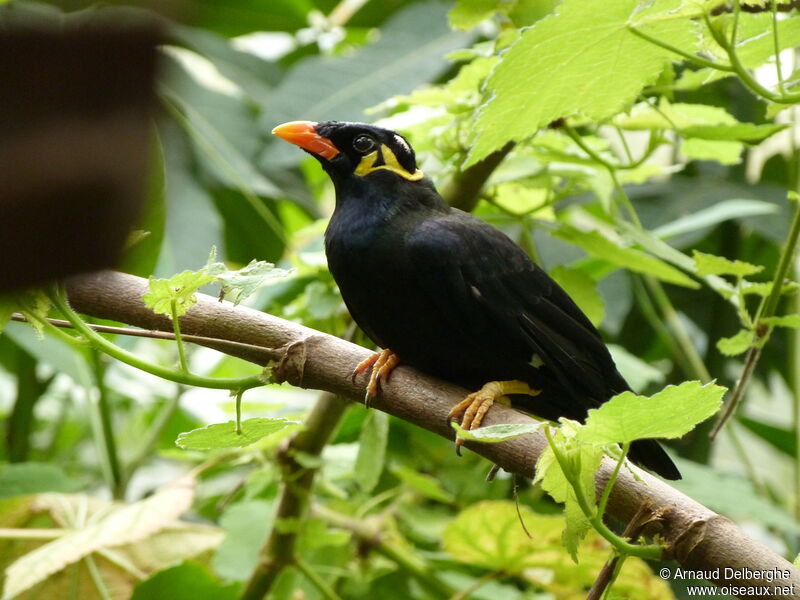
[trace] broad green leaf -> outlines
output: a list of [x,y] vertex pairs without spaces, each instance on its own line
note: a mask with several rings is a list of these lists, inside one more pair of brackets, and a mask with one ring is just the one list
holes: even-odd
[[780,451],[794,458],[797,451],[797,440],[793,430],[780,427],[745,417],[738,417],[738,421],[751,432]]
[[600,325],[605,313],[605,307],[594,280],[584,271],[563,266],[557,266],[548,273],[569,295],[587,316],[596,327]]
[[194,151],[185,135],[176,124],[167,120],[161,120],[159,131],[164,150],[166,171],[166,203],[169,208],[166,215],[166,230],[154,276],[167,278],[180,271],[196,266],[201,257],[207,256],[209,248],[223,238],[223,224],[209,191],[197,177]]
[[539,21],[524,31],[520,40],[505,54],[488,82],[491,98],[481,111],[476,128],[477,135],[466,164],[473,164],[511,140],[521,141],[556,119],[578,115],[594,120],[606,118],[616,113],[634,100],[643,87],[655,81],[668,61],[678,58],[673,54],[638,37],[629,30],[629,25],[683,48],[693,48],[693,24],[689,19],[670,16],[668,11],[678,7],[679,1],[659,1],[641,11],[637,0],[613,0],[603,3],[603,11],[588,10],[584,0],[564,0],[555,13]]
[[283,430],[288,427],[297,428],[301,426],[301,422],[280,418],[257,417],[241,421],[241,433],[236,434],[236,425],[234,421],[223,423],[212,424],[205,427],[180,434],[176,441],[176,445],[186,450],[209,450],[246,447],[268,436]]
[[641,390],[654,383],[663,383],[665,378],[664,372],[641,359],[628,351],[622,346],[614,344],[606,344],[609,350],[619,371],[634,390]]
[[729,141],[714,141],[695,138],[688,138],[683,141],[680,148],[682,153],[687,157],[694,160],[711,160],[716,161],[722,164],[732,165],[738,163],[744,147],[742,143]]
[[746,521],[754,521],[781,531],[800,532],[800,527],[786,510],[763,497],[754,487],[751,481],[741,476],[723,472],[716,468],[712,468],[689,461],[677,459],[677,464],[683,476],[682,480],[670,482],[675,488],[711,509],[737,522]]
[[[742,283],[741,290],[742,294],[751,295],[768,296],[771,292],[772,286],[772,282],[768,282],[752,283],[754,282],[743,281]],[[796,282],[787,282],[782,286],[781,293],[784,295],[796,293],[800,288],[800,284]]]
[[779,316],[775,316],[761,319],[763,322],[769,325],[774,326],[793,328],[800,328],[800,314],[790,314],[792,315]]
[[64,493],[73,492],[78,488],[78,483],[68,477],[61,468],[54,464],[30,462],[9,464],[0,467],[0,498],[46,492],[60,492]]
[[390,468],[391,473],[400,479],[404,485],[423,496],[442,503],[453,503],[454,497],[442,487],[442,483],[434,477],[414,470],[407,467],[396,465],[392,465]]
[[652,233],[661,238],[667,238],[711,227],[729,220],[747,217],[775,214],[779,212],[778,205],[759,200],[743,199],[732,199],[719,202],[714,205],[680,217],[670,222],[653,229]]
[[389,416],[384,412],[373,410],[369,413],[362,426],[359,438],[359,448],[355,468],[355,480],[361,490],[366,493],[371,493],[378,483],[384,468],[389,429]]
[[239,586],[235,584],[224,585],[219,581],[201,564],[187,561],[157,573],[137,585],[130,600],[151,600],[157,598],[168,598],[172,600],[196,600],[201,598],[205,600],[236,600],[239,596]]
[[151,276],[149,280],[149,291],[142,296],[143,303],[157,314],[162,314],[172,317],[172,301],[176,303],[176,313],[178,317],[185,315],[188,310],[197,303],[196,293],[200,287],[209,283],[214,279],[205,268],[198,271],[191,271],[187,270],[175,275],[169,279],[157,279]]
[[524,435],[538,432],[545,423],[498,424],[471,430],[464,430],[458,423],[452,422],[451,425],[456,432],[458,437],[468,441],[473,441],[487,443],[496,443],[512,439]]
[[50,300],[43,290],[34,288],[15,293],[12,297],[17,309],[27,317],[29,322],[35,329],[41,341],[44,337],[44,331],[42,321],[47,318],[52,304]]
[[694,250],[693,255],[698,274],[703,275],[733,275],[737,277],[745,277],[759,273],[763,270],[763,266],[754,265],[743,261],[737,260],[732,261],[728,259]]
[[739,123],[732,125],[696,125],[687,127],[680,130],[681,136],[720,141],[737,141],[752,144],[756,144],[789,127],[783,124],[765,124],[759,125],[751,123]]
[[[590,528],[588,518],[581,508],[570,480],[576,481],[586,500],[593,506],[596,501],[596,496],[594,480],[596,471],[604,455],[603,447],[579,443],[581,425],[563,418],[559,426],[552,435],[553,445],[549,445],[537,460],[535,482],[540,481],[542,488],[556,501],[565,504],[565,526],[562,537],[564,545],[571,557],[576,563],[579,544],[584,539]],[[568,474],[565,474],[564,469],[556,456],[553,446],[555,446],[563,458]]]
[[526,568],[536,567],[545,554],[551,552],[560,546],[562,523],[560,518],[538,515],[525,505],[519,506],[520,514],[528,530],[535,533],[534,539],[529,538],[523,529],[514,503],[509,501],[483,501],[472,505],[459,513],[455,519],[446,527],[442,539],[443,548],[458,561],[483,567],[491,570],[514,574],[522,573]]
[[248,578],[258,562],[259,552],[274,522],[274,503],[261,500],[250,500],[236,503],[226,508],[218,522],[225,532],[225,537],[216,550],[212,562],[215,572],[226,580],[233,581],[244,581]]
[[[349,120],[362,120],[364,109],[378,104],[390,96],[407,93],[422,83],[433,80],[449,67],[443,55],[469,44],[472,35],[449,30],[446,18],[447,5],[427,2],[410,5],[387,21],[381,29],[380,39],[350,55],[335,57],[311,57],[300,62],[288,73],[270,96],[264,108],[260,129],[267,131],[281,122],[305,118],[321,121],[326,119]],[[280,155],[290,157],[296,162],[302,155],[281,146]],[[262,162],[274,162],[270,150]]]
[[254,293],[261,287],[271,280],[287,276],[289,272],[283,269],[277,268],[271,263],[253,260],[243,268],[236,270],[229,270],[224,263],[214,262],[215,254],[213,251],[206,268],[207,273],[222,284],[222,291],[225,298],[236,305]]
[[668,386],[651,397],[639,396],[631,392],[624,392],[615,396],[597,409],[591,409],[585,425],[577,435],[582,442],[604,445],[631,442],[638,439],[653,438],[679,438],[715,413],[720,407],[726,388],[711,383],[703,385],[696,381],[689,381],[676,386]]
[[451,26],[457,29],[470,29],[476,26],[485,20],[493,16],[497,11],[500,4],[499,0],[458,0],[449,13],[449,21]]
[[78,349],[51,335],[47,335],[43,339],[39,339],[35,330],[26,324],[14,322],[9,322],[2,333],[42,363],[50,366],[57,372],[68,375],[76,383],[90,389],[94,384],[94,376],[89,365],[87,352],[83,349]]
[[723,108],[704,104],[674,103],[669,102],[666,98],[661,98],[657,109],[646,101],[638,104],[627,114],[622,114],[615,117],[614,123],[624,129],[633,130],[645,130],[664,129],[681,131],[685,129],[699,126],[722,125],[734,126],[739,122],[727,111]]
[[741,329],[738,333],[733,336],[719,339],[716,344],[719,351],[726,356],[736,356],[748,350],[754,343],[755,339],[753,330],[748,329]]
[[321,519],[311,519],[305,518],[300,523],[299,532],[298,547],[301,552],[305,552],[326,547],[341,547],[349,544],[352,538],[352,534],[346,531],[341,530],[331,529],[325,521]]
[[145,203],[136,225],[141,235],[137,241],[129,238],[119,270],[139,276],[148,276],[154,272],[165,235],[167,213],[166,194],[166,167],[164,151],[157,129],[153,128],[149,163],[145,191]]
[[[55,573],[100,549],[110,548],[143,540],[173,524],[178,517],[191,507],[194,496],[194,481],[187,477],[141,501],[132,504],[117,506],[89,524],[79,528],[39,547],[18,559],[7,568],[2,600],[8,600],[38,584]],[[58,498],[55,494],[49,498]],[[76,522],[72,527],[79,527]]]
[[655,257],[646,254],[636,249],[619,246],[596,231],[584,232],[569,226],[562,226],[553,233],[558,237],[581,247],[590,255],[604,260],[618,266],[637,272],[652,275],[664,281],[685,287],[698,288],[699,284],[677,269]]

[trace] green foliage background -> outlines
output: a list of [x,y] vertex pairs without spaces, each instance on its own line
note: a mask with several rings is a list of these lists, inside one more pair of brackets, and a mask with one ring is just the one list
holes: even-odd
[[[288,120],[371,120],[402,131],[411,139],[424,171],[441,187],[512,140],[516,144],[483,189],[474,212],[515,239],[566,288],[603,332],[623,373],[639,394],[654,394],[668,384],[712,378],[731,389],[743,371],[743,358],[759,347],[760,357],[740,411],[711,445],[708,421],[672,445],[685,478],[675,487],[734,520],[789,558],[797,555],[800,530],[800,354],[794,260],[769,315],[763,313],[796,210],[786,193],[798,191],[795,90],[800,18],[796,12],[736,12],[737,3],[691,0],[562,0],[459,0],[455,5],[419,1],[193,0],[162,16],[170,42],[163,49],[146,210],[139,228],[151,232],[128,252],[121,270],[161,278],[205,266],[210,247],[234,270],[257,258],[293,272],[271,280],[244,303],[332,334],[368,343],[353,327],[325,265],[321,237],[333,204],[333,189],[315,161],[268,136],[271,127]],[[482,479],[489,466],[473,454],[456,458],[451,444],[388,416],[351,405],[322,457],[295,457],[320,470],[308,520],[278,523],[273,519],[281,478],[277,447],[297,428],[282,426],[250,447],[206,450],[205,441],[175,445],[179,434],[234,418],[234,401],[223,391],[184,387],[144,374],[21,324],[9,322],[0,337],[0,409],[8,433],[0,454],[0,526],[18,532],[0,536],[5,598],[237,598],[256,564],[260,547],[272,527],[298,532],[298,565],[283,571],[269,598],[381,598],[583,598],[610,550],[598,536],[590,536],[578,547],[576,564],[563,547],[561,510],[538,485],[518,481],[520,510],[533,539],[520,528],[510,478]],[[76,0],[48,4],[19,1],[0,3],[0,23],[68,27],[108,14],[132,20],[161,7],[143,2],[99,8]],[[244,395],[244,415],[301,421],[319,394],[270,384]],[[655,577],[646,563],[628,560],[613,593],[627,598],[670,598],[684,593]],[[199,348],[188,355],[190,369],[207,377],[245,377],[259,374],[255,366]],[[154,362],[177,363],[175,344],[119,338],[114,342]],[[56,548],[18,529],[73,529]],[[714,67],[733,63],[723,43],[735,31],[740,72]],[[126,504],[109,518],[111,498]]]

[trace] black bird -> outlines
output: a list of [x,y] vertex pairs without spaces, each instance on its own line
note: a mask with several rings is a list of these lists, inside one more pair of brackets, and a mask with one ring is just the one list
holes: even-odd
[[[317,158],[334,183],[337,203],[324,237],[329,267],[353,319],[382,350],[357,367],[356,374],[373,367],[367,396],[377,394],[381,378],[386,379],[398,361],[475,391],[451,411],[451,418],[462,418],[463,428],[477,428],[492,402],[509,394],[514,407],[553,421],[562,416],[584,422],[588,412],[614,395],[630,389],[618,371],[598,331],[567,294],[506,235],[472,215],[450,207],[416,165],[415,153],[405,138],[392,131],[361,123],[296,121],[277,126],[272,133],[299,146]],[[633,461],[669,479],[680,479],[680,472],[655,440],[634,441],[628,454]]]

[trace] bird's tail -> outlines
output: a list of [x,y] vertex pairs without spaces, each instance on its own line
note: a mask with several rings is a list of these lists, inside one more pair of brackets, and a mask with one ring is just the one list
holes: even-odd
[[628,454],[628,458],[638,465],[650,470],[667,479],[672,480],[677,480],[681,479],[681,474],[675,465],[660,445],[655,440],[647,439],[645,440],[637,440],[632,443]]

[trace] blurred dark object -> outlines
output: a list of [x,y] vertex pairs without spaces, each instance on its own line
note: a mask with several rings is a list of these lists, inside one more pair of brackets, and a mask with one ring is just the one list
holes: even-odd
[[101,22],[82,22],[77,28],[44,28],[0,27],[0,208],[0,292],[27,286],[72,274],[115,266],[143,202],[151,132],[150,113],[154,103],[154,80],[159,29],[154,22],[116,22],[105,19]]

